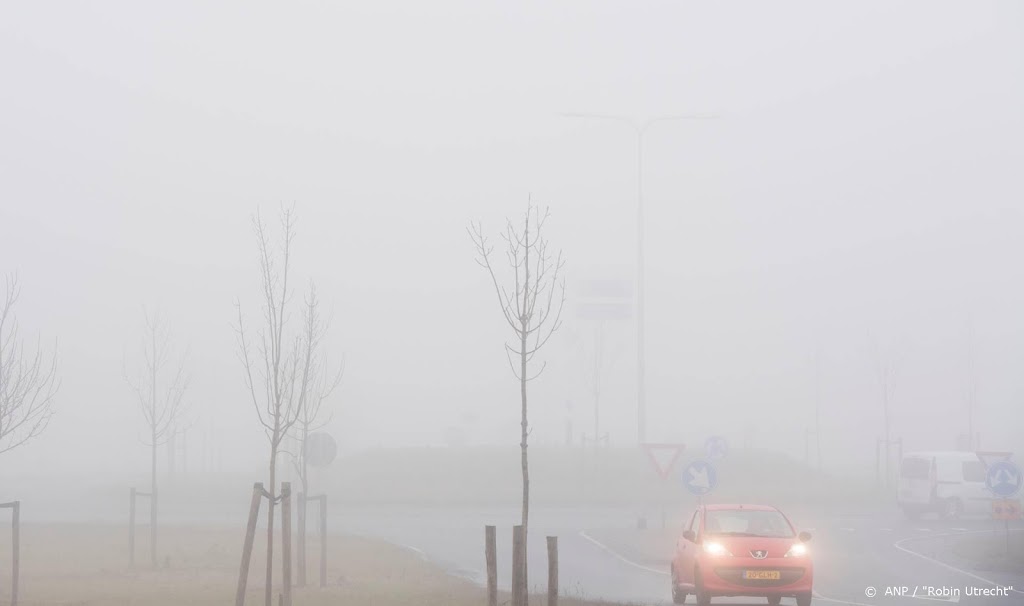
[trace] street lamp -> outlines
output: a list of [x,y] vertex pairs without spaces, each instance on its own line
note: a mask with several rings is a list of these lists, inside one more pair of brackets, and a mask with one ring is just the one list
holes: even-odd
[[646,403],[645,380],[645,328],[644,309],[645,305],[644,254],[644,237],[643,174],[643,159],[644,137],[650,127],[656,124],[672,121],[712,119],[718,117],[713,115],[699,114],[668,115],[651,118],[640,123],[624,116],[573,112],[558,114],[564,117],[607,120],[623,123],[635,131],[637,142],[636,168],[637,178],[637,428],[638,442],[642,444],[646,442]]

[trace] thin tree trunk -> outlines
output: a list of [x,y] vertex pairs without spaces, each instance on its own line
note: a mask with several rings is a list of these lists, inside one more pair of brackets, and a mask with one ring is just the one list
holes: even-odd
[[158,496],[157,489],[157,437],[155,425],[152,432],[151,463],[151,485],[150,508],[150,540],[151,564],[153,568],[157,568],[157,514],[158,510],[157,503]]
[[298,582],[299,586],[305,587],[307,582],[307,556],[306,552],[307,530],[307,499],[310,494],[308,484],[308,467],[304,450],[308,434],[308,423],[303,425],[302,442],[300,455],[300,479],[302,490],[297,504],[299,508],[298,515],[298,539],[297,543],[298,551]]
[[275,431],[272,445],[269,474],[270,483],[267,532],[267,550],[266,569],[265,592],[265,606],[272,606],[273,576],[273,556],[275,499],[276,489],[275,479],[277,450],[277,431]]
[[[523,354],[521,360],[521,370],[522,374],[521,383],[522,413],[521,428],[521,457],[523,490],[522,501],[522,539],[523,547],[521,552],[522,566],[522,606],[527,606],[528,600],[527,545],[529,506],[529,474],[527,448],[528,431],[526,378],[527,364],[526,355]],[[525,335],[522,340],[522,351],[526,352],[526,340]]]
[[521,387],[521,457],[523,490],[522,501],[522,549],[521,553],[522,563],[522,606],[527,606],[529,601],[528,594],[528,551],[527,547],[529,507],[529,476],[527,446],[528,435],[527,402],[527,385],[528,377],[527,372],[528,356],[527,341],[529,334],[529,320],[527,314],[529,307],[530,285],[530,275],[529,254],[530,250],[529,231],[529,215],[527,215],[526,224],[524,231],[525,249],[523,301],[521,321],[520,341],[521,363],[520,373]]
[[155,326],[152,331],[151,343],[152,347],[152,363],[151,386],[152,391],[151,440],[151,460],[150,537],[151,565],[153,569],[157,567],[157,513],[158,509],[157,502],[158,498],[157,487],[157,444],[158,440],[157,415],[157,368],[156,331]]
[[282,482],[281,509],[282,523],[281,527],[282,553],[282,591],[281,600],[284,606],[292,606],[292,598],[291,594],[292,584],[292,570],[291,563],[292,545],[291,522],[291,482]]

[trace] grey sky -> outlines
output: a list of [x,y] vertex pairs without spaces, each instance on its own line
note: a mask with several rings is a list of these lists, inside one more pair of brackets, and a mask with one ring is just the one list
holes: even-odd
[[[1024,10],[1015,2],[721,3],[574,2],[230,3],[5,3],[0,9],[0,272],[19,271],[24,289],[19,316],[27,332],[60,341],[62,389],[50,432],[10,457],[52,468],[129,467],[142,424],[120,370],[141,341],[142,307],[158,308],[174,325],[177,344],[190,347],[197,429],[217,427],[229,447],[225,462],[238,465],[261,458],[264,438],[245,398],[231,325],[237,297],[250,318],[258,313],[255,248],[248,217],[258,206],[271,218],[280,203],[295,204],[300,218],[295,266],[303,281],[314,278],[334,315],[329,348],[348,362],[333,430],[348,447],[442,443],[446,427],[466,423],[478,443],[515,443],[516,390],[499,345],[506,335],[486,277],[474,263],[465,224],[478,218],[492,234],[522,209],[528,193],[552,207],[551,238],[568,256],[569,281],[598,277],[632,279],[635,247],[634,139],[620,124],[561,118],[558,111],[584,111],[644,117],[685,112],[715,112],[720,120],[656,126],[647,144],[649,384],[651,439],[697,442],[712,432],[742,440],[742,425],[759,426],[757,443],[800,453],[813,393],[812,354],[820,350],[829,457],[869,459],[880,413],[868,335],[898,364],[895,433],[929,448],[927,424],[948,445],[962,423],[967,323],[976,328],[981,433],[989,446],[1021,446],[1024,351],[1021,147],[1024,122]],[[549,369],[538,385],[533,416],[537,441],[561,442],[568,399],[578,431],[589,431],[589,404],[568,330],[548,350]],[[632,323],[609,329],[623,350],[609,374],[604,415],[617,443],[635,439]],[[570,317],[569,327],[586,336],[591,330]]]

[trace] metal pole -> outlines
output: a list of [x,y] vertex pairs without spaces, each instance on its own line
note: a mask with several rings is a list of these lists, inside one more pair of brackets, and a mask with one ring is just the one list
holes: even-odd
[[810,433],[811,433],[809,428],[805,428],[805,440],[804,457],[804,461],[805,465],[809,467],[809,455]]
[[638,442],[642,444],[646,441],[646,401],[645,378],[645,298],[644,241],[643,172],[643,137],[648,128],[655,123],[679,120],[696,120],[712,118],[717,116],[702,114],[678,115],[668,115],[651,118],[640,124],[624,116],[583,113],[560,113],[564,117],[610,120],[627,124],[633,129],[637,136],[637,158],[636,162],[637,180],[637,326],[637,426]]
[[821,402],[820,351],[816,351],[815,360],[815,420],[814,433],[816,445],[816,466],[819,471],[822,467],[821,450],[821,431],[820,416]]
[[319,496],[320,536],[321,540],[320,545],[321,550],[320,557],[319,583],[321,588],[326,586],[327,566],[327,495],[323,494]]
[[880,439],[876,439],[876,487],[881,487],[881,457],[880,453],[882,440]]
[[644,239],[645,233],[643,195],[643,137],[648,123],[640,127],[634,126],[637,136],[637,278],[637,370],[638,376],[637,387],[638,441],[641,445],[646,442],[646,403],[645,380],[645,286]]
[[297,517],[298,534],[297,539],[297,558],[298,580],[298,586],[305,587],[307,583],[306,564],[306,520],[307,500],[305,492],[299,492],[297,503],[298,506]]

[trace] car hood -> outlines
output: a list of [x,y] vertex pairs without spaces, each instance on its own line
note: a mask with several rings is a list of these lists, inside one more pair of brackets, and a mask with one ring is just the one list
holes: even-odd
[[800,541],[795,537],[786,538],[768,537],[709,536],[704,540],[721,543],[735,557],[754,557],[751,552],[763,551],[767,552],[764,557],[771,558],[784,557],[791,547]]

